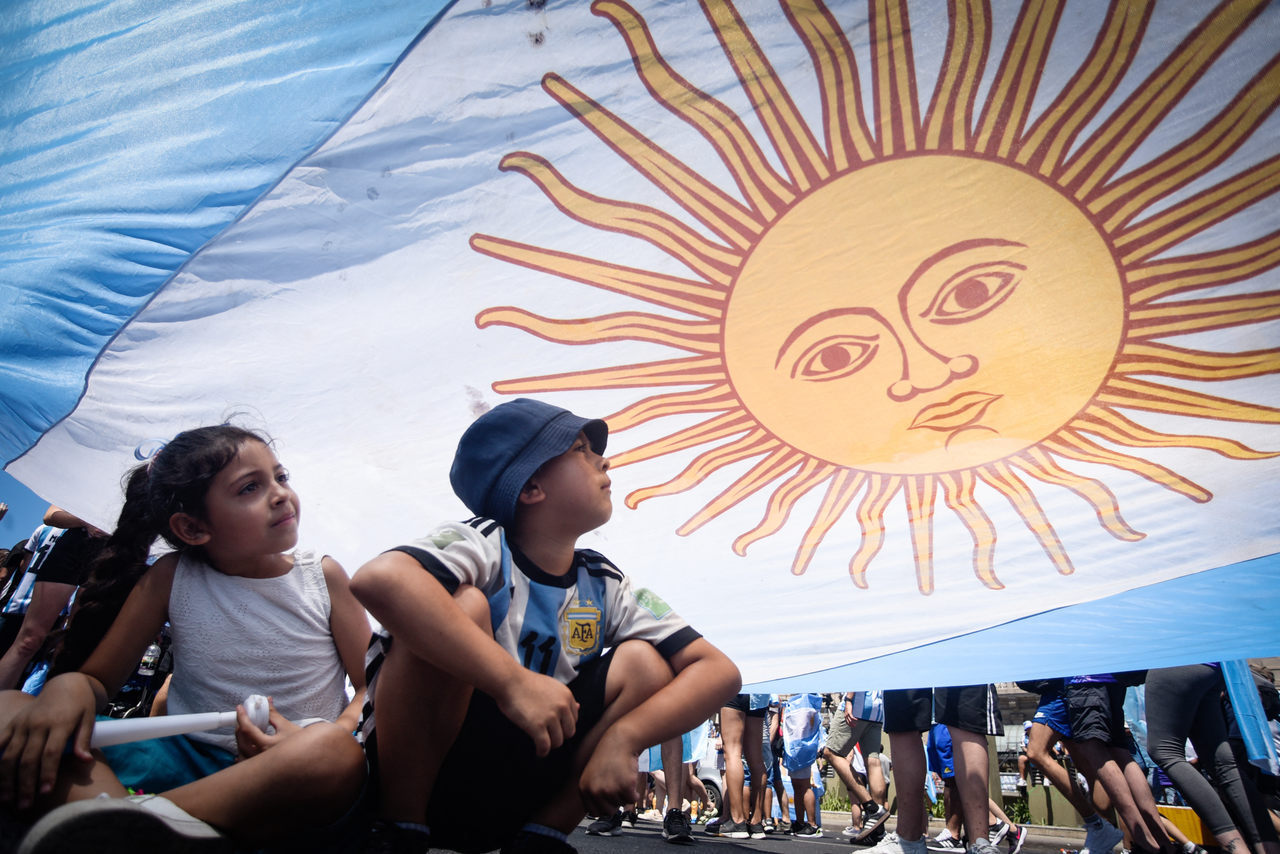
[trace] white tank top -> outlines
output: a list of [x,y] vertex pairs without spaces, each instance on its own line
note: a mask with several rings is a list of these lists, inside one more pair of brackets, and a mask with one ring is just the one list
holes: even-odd
[[[280,714],[297,723],[308,717],[334,721],[346,706],[345,672],[330,630],[330,602],[319,555],[300,549],[294,553],[294,567],[284,576],[264,579],[229,576],[188,555],[180,556],[168,604],[174,666],[168,701],[168,714],[232,711],[251,694],[269,695]],[[235,753],[234,726],[189,736]]]

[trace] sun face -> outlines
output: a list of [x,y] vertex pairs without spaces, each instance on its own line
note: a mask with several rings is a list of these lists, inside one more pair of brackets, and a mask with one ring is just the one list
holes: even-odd
[[[729,294],[724,323],[724,356],[730,383],[747,410],[779,440],[832,464],[890,475],[918,475],[970,468],[1008,457],[1051,436],[1086,406],[1109,373],[1122,341],[1124,308],[1120,278],[1107,243],[1078,209],[1045,183],[1001,164],[924,155],[872,165],[836,179],[807,195],[765,232],[745,260]],[[803,266],[805,281],[779,301],[777,285]],[[1037,326],[1039,338],[1028,342],[1024,327]],[[972,193],[974,183],[991,191]]]
[[782,0],[782,10],[813,62],[823,126],[810,128],[731,2],[706,0],[701,5],[764,131],[758,140],[729,108],[683,79],[662,57],[640,14],[625,3],[602,0],[591,8],[616,26],[651,97],[699,131],[733,178],[733,187],[717,187],[564,79],[548,73],[543,87],[601,141],[683,208],[685,218],[577,188],[535,153],[510,153],[501,168],[527,175],[568,217],[657,245],[691,271],[681,278],[478,234],[471,246],[489,256],[634,298],[658,309],[559,321],[507,306],[481,311],[476,324],[513,326],[554,342],[575,345],[622,339],[662,344],[675,350],[671,360],[496,382],[499,393],[654,387],[663,389],[606,418],[614,433],[663,417],[704,413],[704,421],[613,456],[614,467],[708,446],[674,479],[627,495],[627,505],[691,489],[724,467],[751,459],[752,468],[705,504],[677,533],[686,535],[760,491],[769,493],[763,519],[731,545],[736,553],[780,530],[800,498],[821,489],[822,501],[798,547],[791,572],[805,572],[826,532],[848,514],[863,534],[847,570],[861,588],[885,537],[884,514],[891,501],[905,501],[921,593],[933,591],[932,518],[940,498],[972,534],[974,575],[996,589],[996,531],[975,489],[989,486],[1012,504],[1060,574],[1074,567],[1035,494],[1046,486],[1070,489],[1089,503],[1103,528],[1121,541],[1139,540],[1105,483],[1070,471],[1071,462],[1098,464],[1140,476],[1201,503],[1212,497],[1203,487],[1119,447],[1191,447],[1242,460],[1275,456],[1222,437],[1158,433],[1121,413],[1124,409],[1209,419],[1280,424],[1280,410],[1192,391],[1168,380],[1222,381],[1280,372],[1280,351],[1210,352],[1169,343],[1169,338],[1280,318],[1280,293],[1188,295],[1236,283],[1280,265],[1280,234],[1195,254],[1179,254],[1182,243],[1264,200],[1280,187],[1280,157],[1272,157],[1183,200],[1172,194],[1218,167],[1280,102],[1280,62],[1273,61],[1186,143],[1124,173],[1127,160],[1228,43],[1248,27],[1259,3],[1222,3],[1089,137],[1082,136],[1131,65],[1151,10],[1145,3],[1112,4],[1088,55],[1046,110],[1030,110],[1058,19],[1057,3],[1019,16],[983,106],[976,100],[993,29],[987,4],[954,2],[943,72],[926,110],[918,102],[905,3],[871,3],[872,105],[864,105],[854,53],[831,11],[821,4]]

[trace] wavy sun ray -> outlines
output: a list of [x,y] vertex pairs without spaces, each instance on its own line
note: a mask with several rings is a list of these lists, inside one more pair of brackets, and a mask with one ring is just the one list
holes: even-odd
[[[1203,504],[1213,497],[1205,487],[1163,465],[1119,449],[1187,449],[1244,461],[1280,456],[1225,436],[1164,432],[1128,417],[1134,412],[1253,424],[1280,424],[1280,409],[1192,387],[1280,375],[1280,348],[1213,350],[1165,340],[1280,321],[1280,291],[1193,293],[1256,281],[1280,267],[1280,232],[1179,255],[1183,243],[1251,210],[1280,190],[1280,153],[1241,166],[1233,159],[1280,106],[1280,57],[1269,57],[1204,123],[1154,157],[1134,158],[1232,45],[1256,23],[1265,0],[1222,0],[1113,108],[1151,27],[1154,0],[1112,0],[1074,71],[1056,83],[1044,74],[1060,34],[1064,0],[1025,0],[1003,47],[993,50],[994,21],[989,0],[950,0],[943,61],[926,109],[919,104],[911,25],[905,0],[868,0],[869,111],[849,35],[823,0],[779,0],[782,16],[810,62],[821,115],[812,129],[795,101],[796,69],[779,69],[731,0],[699,0],[728,72],[758,121],[759,140],[741,115],[690,81],[663,56],[644,16],[624,0],[595,0],[592,11],[612,24],[651,99],[696,131],[733,186],[721,186],[557,72],[545,74],[542,89],[607,150],[680,207],[682,217],[577,187],[537,153],[511,152],[500,166],[527,177],[561,213],[592,228],[651,243],[689,269],[690,276],[674,276],[477,233],[471,247],[500,261],[649,304],[654,310],[554,319],[511,305],[485,309],[476,324],[515,328],[561,346],[630,341],[685,352],[684,357],[495,381],[498,393],[670,388],[632,402],[607,418],[615,434],[672,416],[704,419],[615,454],[615,468],[700,449],[677,475],[629,493],[626,504],[705,488],[732,466],[748,465],[676,529],[684,537],[767,493],[762,517],[731,544],[735,555],[784,529],[802,498],[822,493],[797,545],[790,572],[808,572],[841,519],[851,514],[861,537],[846,566],[853,584],[863,589],[888,536],[884,514],[903,495],[918,591],[930,593],[944,568],[935,556],[934,515],[939,497],[973,538],[972,571],[983,587],[997,591],[996,526],[980,504],[987,486],[1009,502],[1057,573],[1075,572],[1067,548],[1037,496],[1046,489],[1068,489],[1090,506],[1099,528],[1123,543],[1146,537],[1122,517],[1117,493],[1103,480],[1073,472],[1067,462],[1103,467]],[[1000,374],[999,325],[980,325],[1017,299],[1059,330],[1037,330],[1047,341],[1072,340],[1071,368],[1082,390],[1051,414],[1024,405],[1002,438],[1015,386],[1034,361],[1017,354]],[[882,246],[919,231],[927,235],[894,254]],[[1181,199],[1174,195],[1212,174],[1216,183]],[[975,186],[991,187],[990,201],[975,201]],[[1051,235],[1034,231],[1036,221],[1054,223]],[[858,269],[857,289],[848,288],[848,269]],[[949,190],[952,174],[973,176]]]

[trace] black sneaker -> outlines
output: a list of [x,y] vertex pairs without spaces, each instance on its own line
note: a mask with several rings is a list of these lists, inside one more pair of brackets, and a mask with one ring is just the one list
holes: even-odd
[[996,823],[989,826],[988,840],[994,845],[998,845],[1009,832],[1010,826],[1002,820],[997,820]]
[[607,818],[597,820],[588,825],[585,832],[589,835],[598,836],[618,836],[624,819],[624,815],[623,811],[619,810]]
[[1028,833],[1027,829],[1025,825],[1018,825],[1017,827],[1011,828],[1006,836],[1005,840],[1009,848],[1009,854],[1020,854],[1026,841]]
[[821,830],[817,828],[805,821],[793,822],[792,829],[792,836],[799,838],[820,838],[822,834]]
[[638,815],[636,809],[627,810],[622,812],[622,822],[629,824],[632,828],[636,827],[638,819]]
[[728,818],[725,818],[707,825],[704,831],[710,835],[738,839],[746,839],[750,837],[749,829],[745,822],[735,822]]
[[750,838],[758,840],[766,838],[766,830],[763,823],[758,822],[756,823],[749,823],[748,830]]
[[681,810],[672,807],[666,814],[663,821],[662,836],[668,842],[676,844],[690,844],[694,842],[690,818]]
[[853,836],[853,840],[857,841],[867,838],[877,831],[886,821],[890,816],[889,810],[872,801],[870,807],[863,805],[861,822],[858,832]]
[[566,841],[542,834],[526,830],[519,830],[501,849],[501,854],[577,854],[576,849]]

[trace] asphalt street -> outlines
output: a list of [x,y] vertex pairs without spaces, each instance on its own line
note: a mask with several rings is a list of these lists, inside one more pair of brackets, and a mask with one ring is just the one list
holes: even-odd
[[[634,828],[624,824],[618,836],[611,837],[589,836],[584,830],[591,821],[585,820],[568,840],[582,854],[676,854],[701,849],[707,854],[758,854],[763,851],[778,854],[857,854],[868,849],[852,845],[840,835],[849,818],[832,813],[824,813],[824,837],[814,839],[802,839],[775,833],[762,840],[739,840],[707,836],[700,826],[694,826],[694,845],[674,845],[662,839],[660,823],[641,819]],[[1071,850],[1078,848],[1083,839],[1083,832],[1065,828],[1043,828],[1028,825],[1029,835],[1022,854],[1059,854],[1064,848]],[[1003,842],[999,847],[1003,854],[1009,850]],[[931,827],[931,833],[937,833],[941,826]]]

